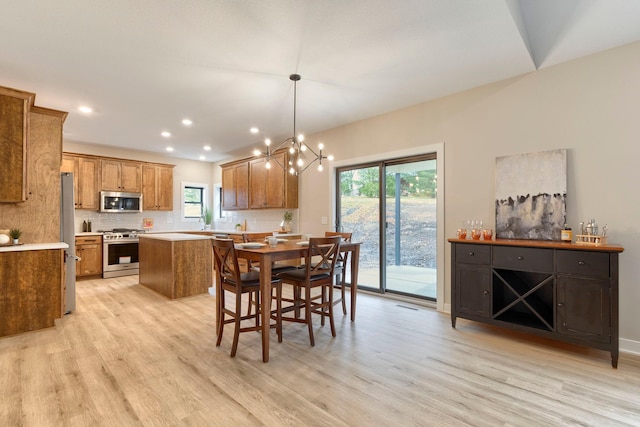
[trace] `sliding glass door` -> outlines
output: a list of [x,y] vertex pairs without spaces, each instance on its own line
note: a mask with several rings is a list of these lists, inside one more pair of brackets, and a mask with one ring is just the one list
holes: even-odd
[[401,159],[397,159],[350,167],[338,168],[337,173],[337,229],[353,232],[353,240],[363,242],[360,259],[359,286],[380,292],[398,293],[432,300],[436,299],[437,278],[436,259],[436,228],[437,222],[436,207],[436,158],[435,154]]

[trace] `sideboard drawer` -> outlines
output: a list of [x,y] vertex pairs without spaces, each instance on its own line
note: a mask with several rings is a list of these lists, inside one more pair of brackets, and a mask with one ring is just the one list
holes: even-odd
[[585,276],[593,276],[607,279],[610,275],[609,265],[609,253],[603,253],[584,251],[568,251],[558,250],[556,255],[557,259],[557,269],[558,273],[567,274],[573,274]]
[[554,269],[553,258],[553,249],[495,246],[493,249],[493,268],[500,268],[536,271],[553,273]]
[[471,244],[457,244],[455,247],[456,262],[460,263],[469,264],[487,265],[490,264],[491,258],[491,246],[487,245]]

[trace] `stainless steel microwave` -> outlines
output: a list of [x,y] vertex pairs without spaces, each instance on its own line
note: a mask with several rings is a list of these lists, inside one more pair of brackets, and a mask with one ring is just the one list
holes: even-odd
[[129,213],[142,212],[142,193],[118,192],[100,191],[100,212],[113,213]]

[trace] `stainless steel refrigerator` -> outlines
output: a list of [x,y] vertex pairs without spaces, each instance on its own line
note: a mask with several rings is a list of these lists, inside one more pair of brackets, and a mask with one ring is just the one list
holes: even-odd
[[65,268],[66,272],[65,277],[65,315],[76,310],[76,261],[80,259],[75,255],[75,218],[74,195],[74,174],[65,172],[61,174],[61,208],[60,237],[61,241],[67,243],[69,247],[65,251]]

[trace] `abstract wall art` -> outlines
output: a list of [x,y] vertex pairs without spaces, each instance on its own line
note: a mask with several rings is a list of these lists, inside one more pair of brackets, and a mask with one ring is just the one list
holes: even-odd
[[506,239],[561,240],[561,231],[566,221],[567,149],[559,149],[548,151],[500,157],[496,158],[495,188],[496,192],[496,237]]

